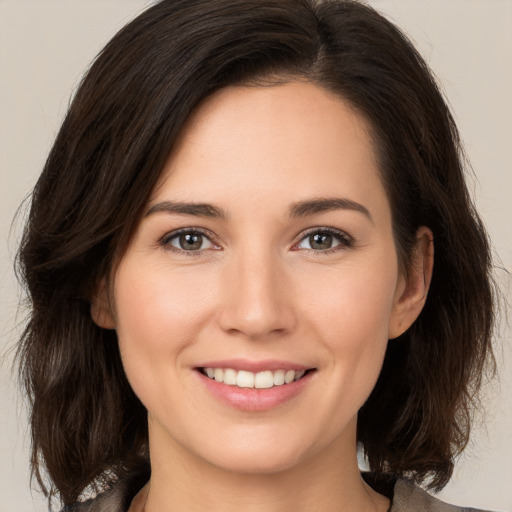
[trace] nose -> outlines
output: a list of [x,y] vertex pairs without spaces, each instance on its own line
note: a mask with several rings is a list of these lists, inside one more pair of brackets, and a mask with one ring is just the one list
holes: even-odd
[[233,257],[230,264],[226,266],[222,289],[222,308],[219,322],[221,327],[224,331],[251,339],[262,339],[273,335],[289,333],[296,325],[296,316],[291,295],[293,294],[290,280],[278,257],[267,254],[246,251]]

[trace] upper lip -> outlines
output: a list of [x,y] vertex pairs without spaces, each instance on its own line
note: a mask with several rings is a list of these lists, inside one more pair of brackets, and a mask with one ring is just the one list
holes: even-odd
[[255,373],[267,370],[273,371],[280,370],[307,370],[313,367],[288,361],[272,359],[255,361],[256,360],[240,359],[227,359],[225,360],[216,360],[206,361],[198,365],[197,368],[230,368],[238,371],[243,370],[253,372]]

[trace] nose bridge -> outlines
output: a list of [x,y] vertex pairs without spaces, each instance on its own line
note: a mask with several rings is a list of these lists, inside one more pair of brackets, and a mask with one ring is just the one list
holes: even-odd
[[221,315],[222,328],[228,331],[236,331],[252,338],[258,338],[274,332],[283,332],[289,330],[294,323],[292,307],[286,292],[286,274],[283,270],[279,256],[270,248],[255,244],[251,245],[233,253],[226,268],[223,308]]

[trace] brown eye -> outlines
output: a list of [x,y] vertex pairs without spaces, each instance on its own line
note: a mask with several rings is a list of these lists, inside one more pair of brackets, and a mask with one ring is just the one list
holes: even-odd
[[296,246],[296,248],[319,252],[323,251],[328,252],[332,250],[336,250],[350,247],[353,243],[352,238],[344,232],[328,228],[321,229],[318,229],[310,232],[304,236]]
[[199,234],[183,234],[178,237],[178,242],[181,249],[186,250],[197,250],[201,249],[203,242],[203,236]]
[[321,250],[330,249],[333,243],[333,239],[332,235],[323,233],[317,233],[309,236],[308,240],[311,248],[317,250]]
[[214,247],[214,245],[207,236],[200,232],[196,231],[192,231],[184,231],[169,235],[162,240],[162,245],[171,250],[186,252],[196,252]]

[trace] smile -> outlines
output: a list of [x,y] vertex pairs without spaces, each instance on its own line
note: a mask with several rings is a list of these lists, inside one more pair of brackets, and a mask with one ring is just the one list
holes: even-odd
[[201,368],[201,372],[212,380],[231,386],[242,388],[267,389],[277,386],[287,385],[300,379],[306,374],[307,370],[289,370],[279,369],[274,371],[269,370],[254,372],[243,370],[237,370],[230,368],[214,368],[208,367],[206,368]]

